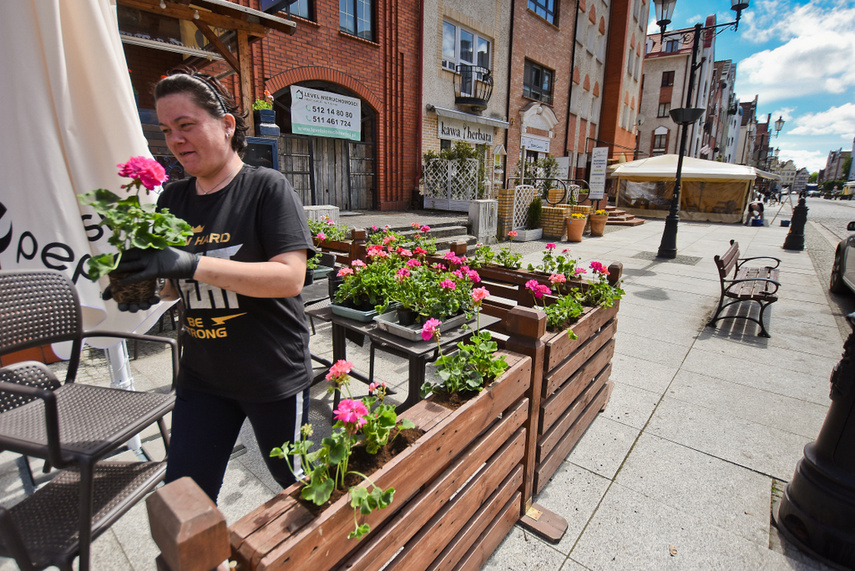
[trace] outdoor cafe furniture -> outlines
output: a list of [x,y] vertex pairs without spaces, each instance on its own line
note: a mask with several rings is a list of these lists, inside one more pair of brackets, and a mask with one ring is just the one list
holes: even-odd
[[[145,428],[157,422],[164,444],[168,448],[168,431],[163,417],[174,408],[173,387],[178,368],[178,351],[176,341],[165,338],[121,332],[83,330],[81,309],[77,293],[68,276],[53,270],[0,270],[0,355],[55,343],[72,342],[65,382],[60,382],[49,368],[30,360],[0,369],[0,449],[44,459],[50,466],[63,470],[47,484],[9,510],[0,509],[0,555],[14,557],[21,568],[43,568],[53,564],[68,570],[79,553],[79,570],[88,569],[92,541],[164,478],[165,462],[116,462],[104,460]],[[83,340],[92,337],[136,339],[167,344],[171,351],[173,373],[167,392],[138,392],[75,382],[80,363]]]

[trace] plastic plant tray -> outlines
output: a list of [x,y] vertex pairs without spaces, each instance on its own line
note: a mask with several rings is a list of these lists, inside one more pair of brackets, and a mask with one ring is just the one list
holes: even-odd
[[[373,318],[379,328],[392,334],[410,341],[423,341],[421,334],[423,325],[416,323],[409,326],[399,325],[397,317],[397,311],[395,310],[378,315]],[[451,330],[467,322],[466,314],[462,314],[443,320],[439,328],[441,332]]]

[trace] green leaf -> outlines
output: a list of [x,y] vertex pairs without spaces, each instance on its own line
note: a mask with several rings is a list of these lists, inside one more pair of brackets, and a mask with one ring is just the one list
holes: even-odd
[[355,530],[348,535],[348,539],[354,538],[358,540],[360,539],[370,531],[370,526],[367,524],[363,524],[358,526]]
[[305,499],[312,502],[317,505],[322,505],[328,501],[334,488],[334,481],[328,478],[320,482],[315,482],[314,478],[309,483],[305,485],[301,491],[301,496]]

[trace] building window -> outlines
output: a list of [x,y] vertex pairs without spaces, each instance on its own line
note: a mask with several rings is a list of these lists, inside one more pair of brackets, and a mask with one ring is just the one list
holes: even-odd
[[552,101],[553,82],[554,72],[535,63],[525,59],[523,91],[523,96],[537,100],[550,105]]
[[661,86],[665,87],[666,86],[674,86],[674,81],[675,71],[666,71],[662,73],[662,77]]
[[528,0],[528,9],[534,12],[539,16],[554,25],[557,25],[557,13],[555,9],[555,4],[554,0]]
[[664,52],[669,53],[676,52],[679,48],[679,41],[677,40],[668,40],[666,43]]
[[374,40],[373,27],[373,4],[372,0],[340,0],[340,27],[341,31],[351,34],[370,41]]
[[670,102],[659,103],[657,118],[658,117],[660,118],[669,116],[670,108]]
[[314,17],[313,2],[310,0],[295,0],[285,5],[280,11],[280,13],[285,13],[292,16],[297,16],[305,19],[314,21]]
[[663,154],[666,149],[667,139],[667,134],[654,134],[652,154],[655,155],[659,155]]
[[448,22],[443,22],[442,55],[442,67],[455,72],[457,64],[480,66],[486,69],[491,69],[491,41],[469,30]]

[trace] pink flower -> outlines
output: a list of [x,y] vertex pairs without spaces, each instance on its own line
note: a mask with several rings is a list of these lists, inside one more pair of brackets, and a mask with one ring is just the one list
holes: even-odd
[[378,227],[376,225],[372,225],[372,231],[376,232],[377,230],[378,232]]
[[448,279],[441,281],[439,285],[443,288],[452,290],[456,289],[456,284],[452,280]]
[[345,360],[339,360],[331,366],[325,378],[329,382],[336,382],[338,385],[347,380],[347,376],[353,367],[353,363]]
[[421,334],[423,340],[427,341],[431,340],[434,336],[439,334],[438,328],[442,322],[435,318],[430,318],[424,323]]
[[377,387],[375,383],[371,383],[368,385],[368,389],[370,393],[373,393],[376,389]]
[[427,253],[428,252],[424,249],[420,247],[416,247],[413,252],[417,255],[426,255]]
[[577,276],[587,273],[587,272],[588,271],[583,268],[576,268],[574,271],[574,275]]
[[484,299],[490,295],[489,291],[484,287],[480,287],[482,288],[477,288],[473,289],[471,295],[474,303],[481,303]]
[[333,220],[329,219],[327,219],[326,222],[327,225],[330,226],[334,226],[335,222]]
[[531,291],[536,299],[540,299],[544,297],[543,296],[551,291],[550,288],[537,282],[538,281],[533,279],[526,282],[525,287]]
[[325,241],[327,237],[326,236],[323,232],[318,232],[316,236],[316,240],[317,239],[320,241]]
[[418,229],[420,226],[421,225],[417,222],[413,222],[412,221],[411,226],[414,229]]
[[549,278],[549,281],[554,284],[558,283],[562,284],[566,282],[566,277],[562,274],[551,274]]
[[435,263],[433,267],[438,270],[440,271],[444,271],[447,269],[445,265],[439,263]]
[[553,250],[556,248],[556,244],[554,243],[547,243],[546,245],[546,249],[549,250]]
[[362,268],[366,267],[366,265],[363,261],[359,259],[356,259],[351,262],[351,266],[354,268]]
[[470,281],[474,283],[478,283],[482,280],[476,270],[469,270],[467,274],[468,277]]
[[609,275],[608,269],[601,263],[593,260],[590,264],[590,268],[595,272],[605,275]]
[[351,268],[342,268],[337,272],[337,277],[343,277],[345,276],[354,274],[354,270]]
[[394,242],[396,239],[396,237],[391,235],[383,238],[383,243],[384,245],[388,245],[390,242]]
[[377,257],[384,258],[388,257],[388,255],[381,245],[373,245],[368,247],[366,253],[367,257]]
[[412,258],[413,254],[413,252],[408,249],[404,248],[399,248],[397,253],[402,257],[407,258]]
[[516,237],[518,234],[516,231],[512,230],[508,232],[508,236],[512,239]]
[[410,271],[408,268],[404,267],[397,270],[396,275],[396,280],[401,281],[409,277],[410,277]]
[[148,190],[152,190],[168,180],[165,170],[157,161],[141,156],[130,158],[127,163],[118,164],[120,176],[127,177],[137,180]]
[[564,248],[561,253],[564,254],[565,254],[569,253],[569,249],[565,248]]
[[421,266],[421,262],[417,259],[411,259],[406,262],[406,266],[407,266],[411,268]]
[[426,233],[430,231],[430,226],[426,225],[422,225],[420,228],[420,231]]
[[348,432],[354,432],[360,427],[367,423],[365,418],[369,413],[367,407],[360,401],[349,399],[344,399],[340,401],[338,409],[334,410],[335,419],[349,425]]
[[459,279],[463,279],[463,273],[460,269],[453,271],[452,274],[453,275]]

